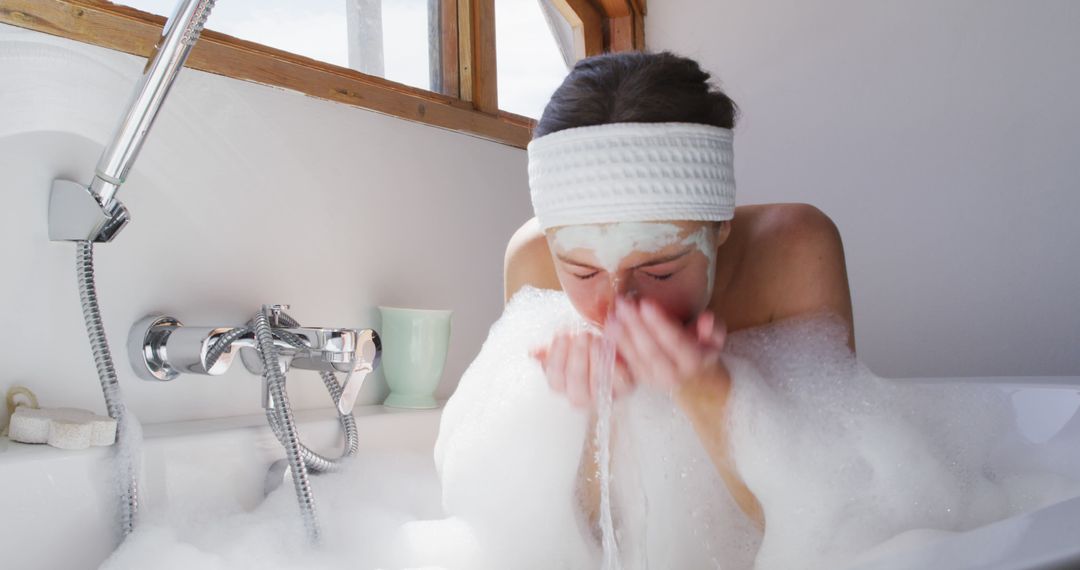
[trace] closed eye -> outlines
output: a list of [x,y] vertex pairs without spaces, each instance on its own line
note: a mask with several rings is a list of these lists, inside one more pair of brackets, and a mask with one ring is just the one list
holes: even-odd
[[[634,267],[652,279],[658,281],[663,281],[669,279],[680,270],[683,264],[677,263],[678,260],[683,259],[692,249],[688,248],[673,255],[651,260]],[[669,268],[669,271],[662,271]]]
[[669,279],[681,270],[681,268],[671,263],[654,266],[650,266],[647,268],[641,268],[637,271],[651,279],[657,281],[663,281]]
[[600,271],[595,271],[584,275],[574,274],[575,277],[581,280],[587,280],[592,278],[596,276],[599,272]]

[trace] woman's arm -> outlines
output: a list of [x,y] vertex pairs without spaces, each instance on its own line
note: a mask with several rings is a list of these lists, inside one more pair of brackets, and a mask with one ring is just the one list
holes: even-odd
[[[807,314],[829,312],[842,318],[849,326],[849,348],[855,349],[851,300],[842,241],[836,225],[820,209],[804,204],[792,204],[774,209],[755,231],[758,238],[751,254],[755,257],[754,281],[760,285],[759,297],[768,308],[769,322]],[[650,346],[654,353],[638,355],[640,368],[659,361],[669,363],[667,375],[673,378],[673,397],[691,422],[695,431],[730,493],[742,511],[760,526],[764,526],[764,514],[760,503],[739,475],[731,455],[727,408],[731,383],[728,371],[720,360],[710,361],[706,352],[691,349],[691,340],[656,311],[630,310],[630,323],[640,331],[649,330],[651,334],[638,336],[638,343],[621,343],[620,348],[627,346]]]
[[703,446],[736,504],[759,528],[764,528],[764,515],[761,505],[737,472],[731,455],[727,425],[727,405],[731,382],[726,367],[721,366],[712,377],[701,377],[686,382],[673,392],[673,397],[690,421]]

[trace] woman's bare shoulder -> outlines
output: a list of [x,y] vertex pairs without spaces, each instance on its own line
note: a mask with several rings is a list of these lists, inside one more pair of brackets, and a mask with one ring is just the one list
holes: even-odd
[[744,211],[737,211],[732,233],[738,232],[743,251],[740,273],[744,274],[742,284],[752,288],[768,312],[768,322],[808,314],[827,312],[838,315],[850,325],[852,320],[851,299],[842,240],[837,226],[823,211],[809,204],[765,204],[745,207]]
[[536,219],[532,218],[520,227],[509,240],[504,259],[504,301],[509,300],[518,290],[527,285],[539,288],[559,290],[561,289],[545,236]]
[[796,243],[803,243],[807,241],[839,243],[840,239],[839,231],[833,221],[822,211],[813,205],[801,203],[778,203],[743,206],[737,209],[734,229],[743,229],[754,246],[782,247]]

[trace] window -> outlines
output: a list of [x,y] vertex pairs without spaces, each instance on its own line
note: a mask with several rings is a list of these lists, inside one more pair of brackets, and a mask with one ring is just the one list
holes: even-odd
[[[207,25],[208,29],[294,54],[427,90],[431,90],[428,18],[429,0],[220,0],[214,7]],[[121,0],[125,5],[167,18],[176,5],[176,0]]]
[[[500,109],[535,119],[539,118],[550,95],[561,82],[574,61],[572,29],[566,19],[547,2],[535,0],[495,0],[498,95]],[[569,43],[565,57],[562,45]]]
[[[522,147],[527,144],[534,119],[567,70],[567,64],[581,57],[609,50],[639,49],[643,44],[644,0],[220,0],[214,8],[207,27],[186,64],[191,68],[272,85]],[[1,0],[0,22],[61,36],[145,57],[151,54],[167,16],[176,6],[175,0],[116,0],[124,5],[94,0]]]

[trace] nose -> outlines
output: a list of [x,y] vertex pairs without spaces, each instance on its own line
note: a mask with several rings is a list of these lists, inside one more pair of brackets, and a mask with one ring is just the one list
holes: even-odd
[[604,315],[610,314],[614,309],[615,299],[619,297],[626,299],[632,299],[637,297],[637,292],[633,279],[614,276],[609,281],[609,287],[602,293],[599,305]]
[[635,281],[631,278],[620,278],[616,277],[613,281],[613,285],[612,290],[616,296],[626,299],[631,299],[636,298],[638,294]]

